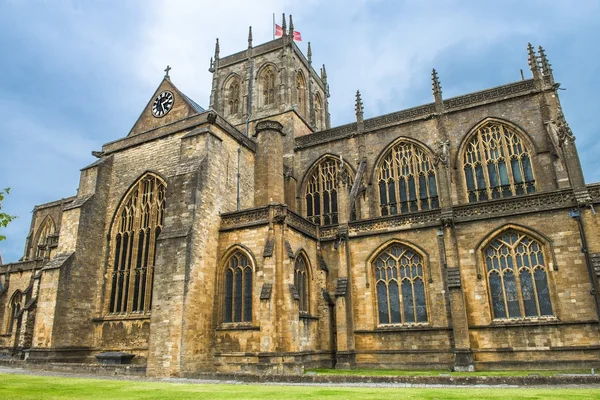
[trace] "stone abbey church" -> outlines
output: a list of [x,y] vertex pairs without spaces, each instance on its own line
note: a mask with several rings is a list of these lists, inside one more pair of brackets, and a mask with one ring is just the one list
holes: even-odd
[[573,135],[562,113],[553,72],[542,48],[527,48],[532,78],[444,100],[436,71],[432,75],[434,102],[364,120],[362,100],[356,95],[356,122],[331,128],[328,107],[329,92],[325,67],[313,69],[310,46],[305,56],[293,42],[289,27],[282,37],[254,47],[250,34],[247,50],[221,57],[218,42],[210,66],[213,86],[206,110],[179,91],[167,73],[130,131],[115,134],[115,139],[93,153],[99,160],[82,169],[77,195],[35,207],[22,260],[0,266],[0,352],[6,356],[41,362],[98,363],[97,357],[108,352],[145,368],[148,376],[189,376],[205,371],[294,374],[313,367],[448,368],[459,370],[543,367],[591,367],[600,365],[599,295],[600,255],[600,219],[593,208],[600,204],[600,184],[585,185]]

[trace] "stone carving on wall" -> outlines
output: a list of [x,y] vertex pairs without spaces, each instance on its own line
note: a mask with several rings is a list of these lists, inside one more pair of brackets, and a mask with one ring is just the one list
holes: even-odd
[[567,207],[575,204],[575,198],[570,188],[552,193],[546,193],[484,202],[455,207],[453,210],[455,219],[467,219],[480,216],[490,216],[496,214],[509,214],[513,213],[552,209],[558,207]]
[[500,87],[473,93],[466,95],[444,100],[444,105],[446,109],[457,108],[476,103],[499,99],[512,95],[535,90],[535,83],[533,79],[529,79],[506,85]]
[[238,212],[226,213],[221,216],[221,230],[229,228],[235,228],[243,226],[252,225],[259,223],[268,223],[269,213],[269,207],[263,207],[265,208],[253,209]]
[[444,141],[439,141],[437,144],[437,149],[435,153],[435,159],[434,163],[436,166],[441,163],[447,167],[449,167],[450,153],[450,143],[449,139]]

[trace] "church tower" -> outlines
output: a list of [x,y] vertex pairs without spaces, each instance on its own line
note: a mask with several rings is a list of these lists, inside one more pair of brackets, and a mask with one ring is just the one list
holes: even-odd
[[281,37],[254,47],[252,41],[252,28],[249,29],[248,48],[240,52],[221,58],[219,42],[217,38],[214,57],[211,58],[209,71],[213,74],[210,107],[233,124],[242,132],[249,134],[257,122],[266,118],[282,121],[292,118],[295,122],[291,124],[293,132],[292,138],[329,128],[328,98],[329,94],[324,65],[319,75],[312,67],[312,50],[309,42],[306,57],[293,40],[293,20],[290,14],[288,30],[284,13],[282,27],[283,33]]

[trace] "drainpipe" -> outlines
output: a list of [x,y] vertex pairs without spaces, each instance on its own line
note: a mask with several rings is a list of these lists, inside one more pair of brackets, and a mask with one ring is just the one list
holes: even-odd
[[598,319],[600,324],[600,305],[598,300],[597,285],[597,281],[594,270],[593,270],[588,250],[587,242],[583,225],[583,222],[581,218],[579,209],[574,209],[569,212],[569,216],[574,219],[575,219],[578,225],[581,240],[582,248],[582,252],[584,253],[586,265],[589,277],[592,287],[590,294],[594,296],[594,302],[596,307]]

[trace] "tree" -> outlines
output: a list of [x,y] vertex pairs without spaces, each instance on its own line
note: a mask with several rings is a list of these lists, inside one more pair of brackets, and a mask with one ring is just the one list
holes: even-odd
[[[9,194],[10,192],[10,188],[5,188],[4,190],[0,190],[0,228],[6,228],[11,221],[17,218],[17,216],[14,216],[6,213],[2,211],[3,207],[2,206],[2,201],[4,200],[5,196]],[[5,236],[0,234],[0,241],[4,240],[7,238]]]

